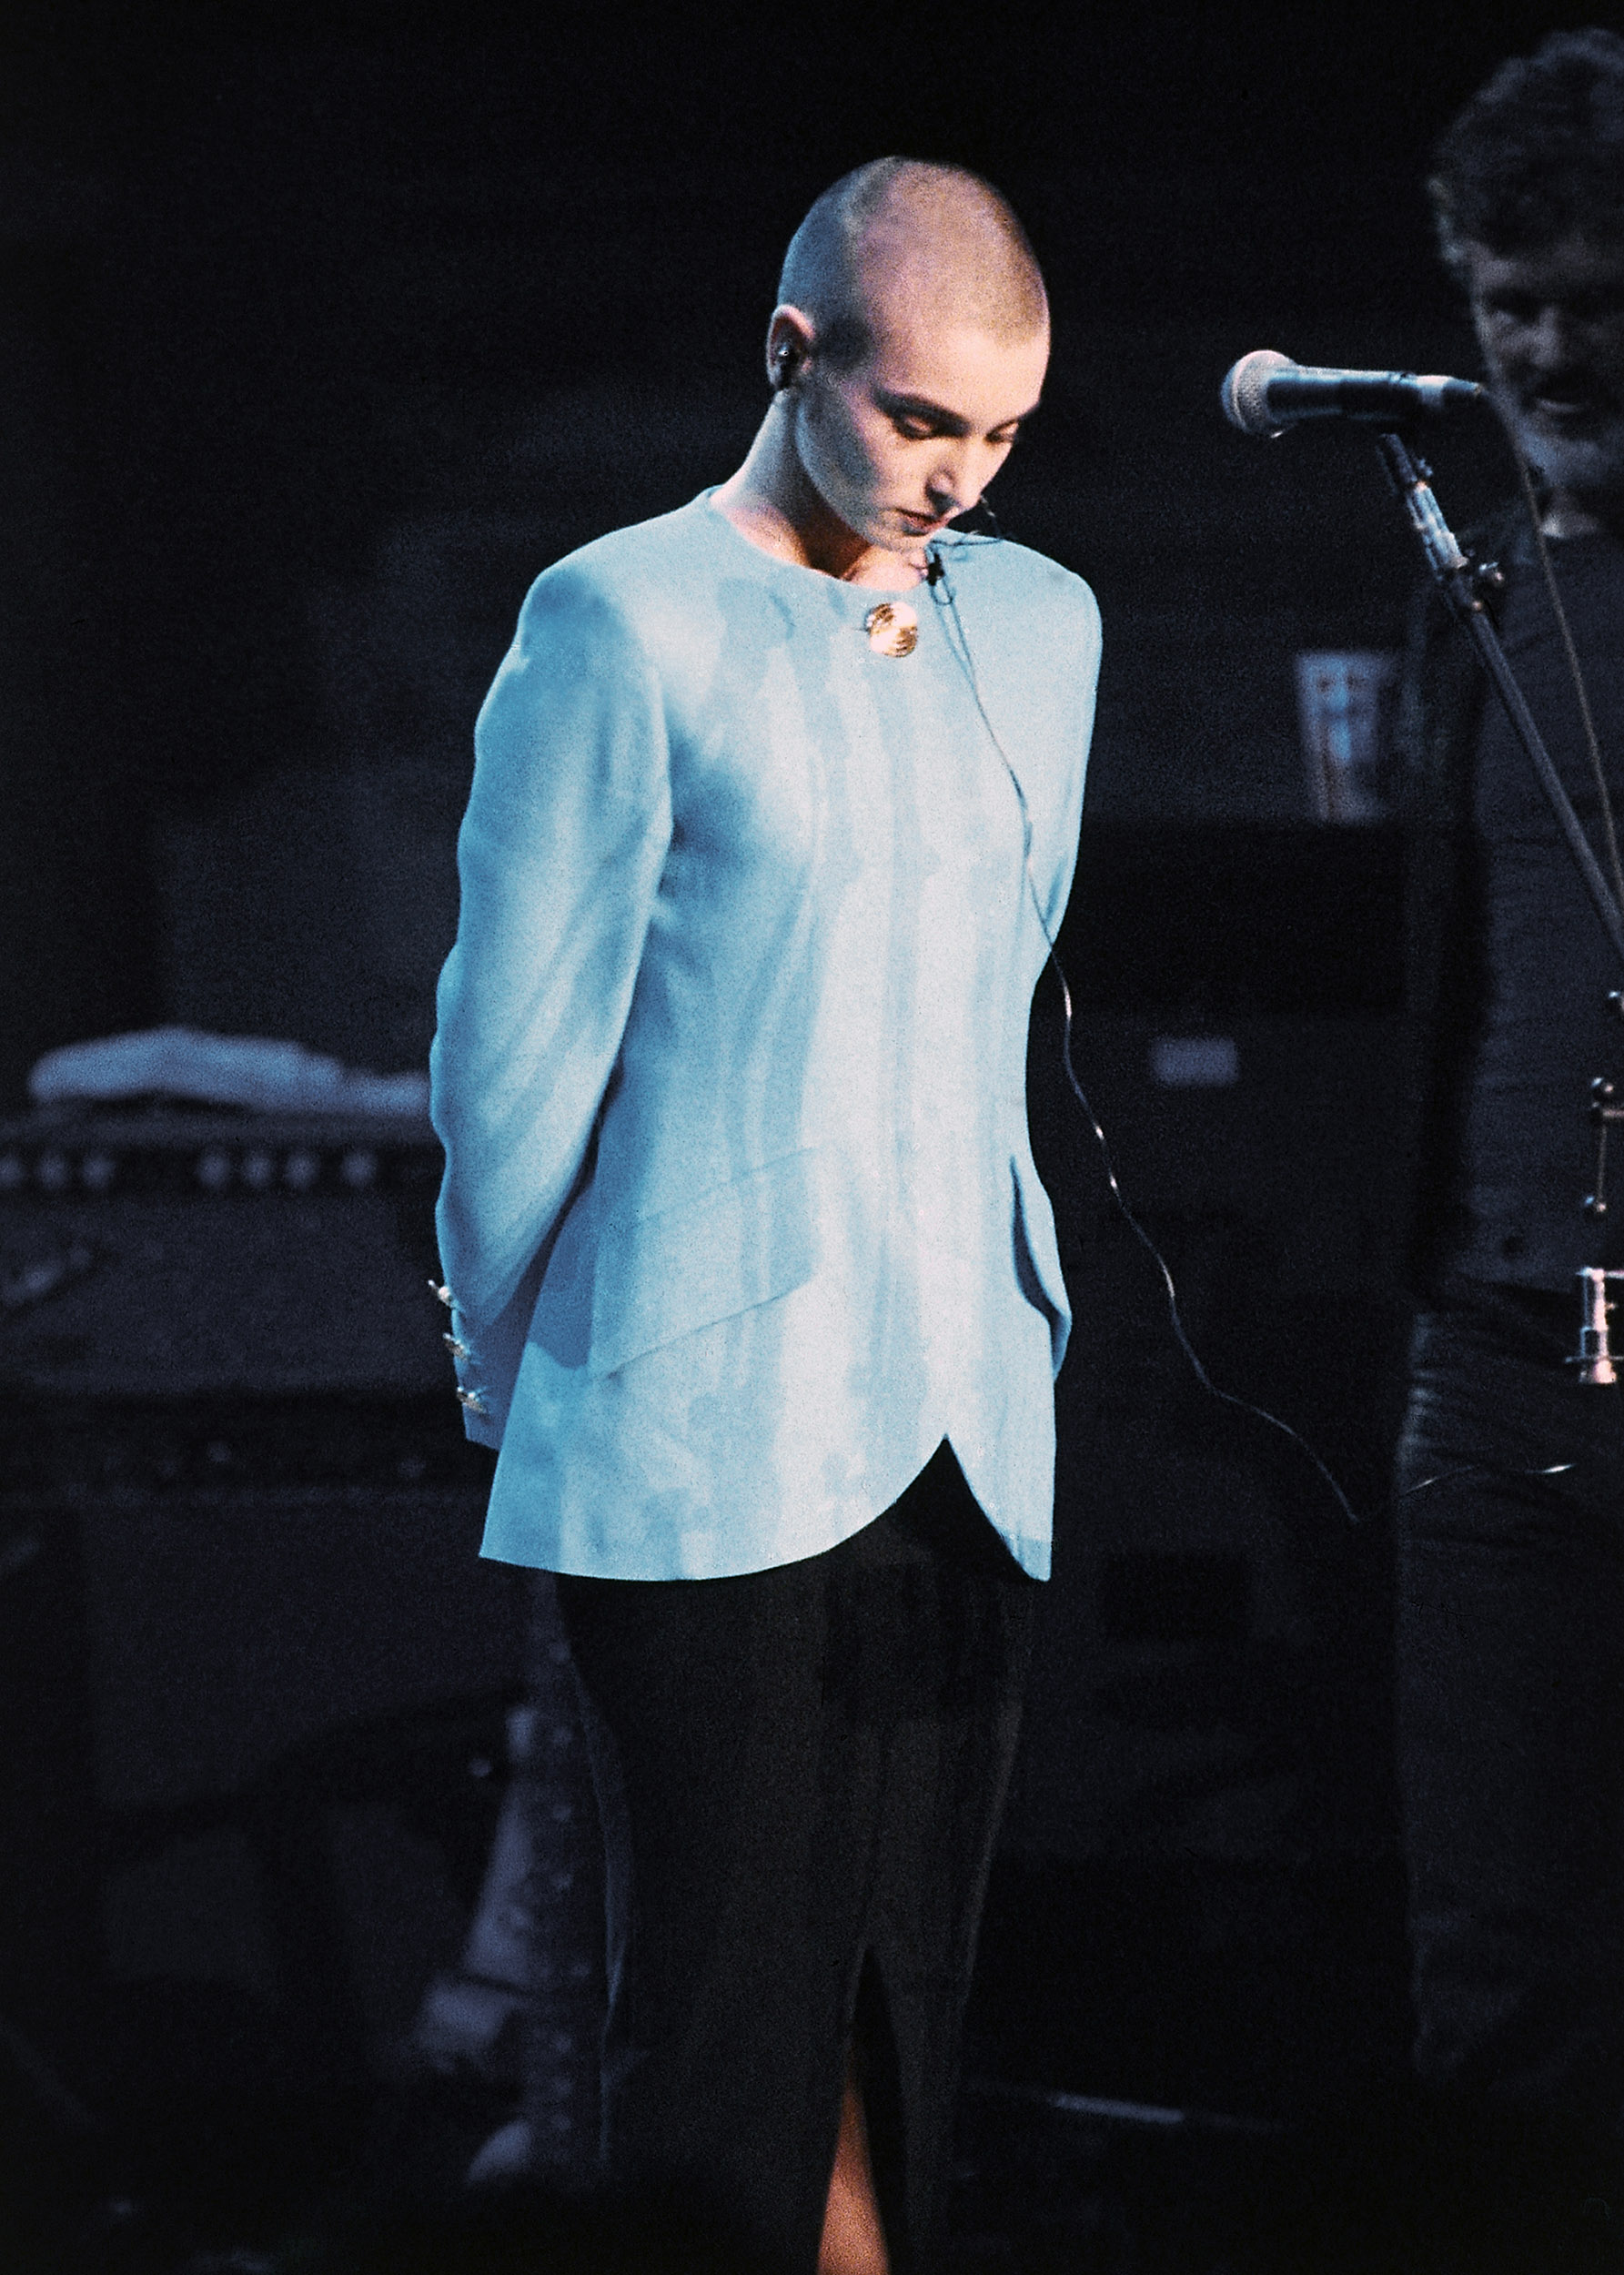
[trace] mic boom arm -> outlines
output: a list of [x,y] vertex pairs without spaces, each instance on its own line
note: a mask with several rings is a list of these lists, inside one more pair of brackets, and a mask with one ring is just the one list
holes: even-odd
[[1482,573],[1467,559],[1446,520],[1428,480],[1429,470],[1412,455],[1399,433],[1384,430],[1375,438],[1394,490],[1403,504],[1432,571],[1452,610],[1472,640],[1481,665],[1489,678],[1532,764],[1619,963],[1624,968],[1624,915],[1599,864],[1505,655],[1497,629],[1481,596]]
[[[1489,576],[1467,560],[1430,488],[1427,466],[1414,458],[1398,434],[1386,430],[1376,437],[1385,467],[1448,604],[1473,641],[1478,654],[1532,764],[1619,960],[1624,966],[1624,920],[1504,653],[1498,632],[1481,595]],[[1609,1339],[1614,1286],[1624,1285],[1624,1270],[1599,1265],[1579,1268],[1577,1278],[1581,1308],[1579,1350],[1569,1360],[1583,1386],[1616,1386],[1620,1379]],[[1605,1173],[1608,1125],[1624,1118],[1624,1110],[1612,1102],[1612,1086],[1603,1081],[1592,1087],[1591,1118],[1598,1133],[1595,1190],[1586,1202],[1586,1214],[1599,1225],[1606,1214]],[[1612,1002],[1624,1010],[1624,995],[1615,992]]]

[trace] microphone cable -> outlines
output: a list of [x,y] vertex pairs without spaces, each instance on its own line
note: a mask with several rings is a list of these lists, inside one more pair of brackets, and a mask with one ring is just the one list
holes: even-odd
[[1600,813],[1603,837],[1615,898],[1624,909],[1624,865],[1621,861],[1613,805],[1586,682],[1554,570],[1530,464],[1513,415],[1496,391],[1489,397],[1513,458],[1546,591],[1561,641],[1569,679],[1574,692]]
[[[1063,1003],[1062,1068],[1097,1146],[1110,1195],[1119,1216],[1154,1263],[1163,1286],[1175,1341],[1201,1389],[1214,1400],[1261,1421],[1284,1436],[1306,1456],[1351,1526],[1361,1522],[1342,1486],[1313,1445],[1292,1425],[1266,1408],[1215,1385],[1191,1341],[1184,1322],[1175,1281],[1165,1256],[1127,1200],[1119,1183],[1106,1135],[1075,1070],[1072,1050],[1074,1004],[1032,867],[1033,823],[1023,784],[986,711],[951,577],[941,553],[928,547],[925,583],[950,629],[949,643],[964,674],[978,714],[1014,788],[1022,817],[1024,875],[1046,947],[1046,958],[1058,981]],[[983,500],[981,508],[994,522],[990,532],[965,532],[970,541],[991,543],[1003,540],[994,514]]]

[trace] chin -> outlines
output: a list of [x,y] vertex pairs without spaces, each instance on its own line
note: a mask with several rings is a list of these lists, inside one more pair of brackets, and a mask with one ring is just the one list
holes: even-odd
[[1549,436],[1527,417],[1518,418],[1518,437],[1530,463],[1549,487],[1567,492],[1584,503],[1616,507],[1624,497],[1624,416],[1609,420],[1598,434],[1589,437]]

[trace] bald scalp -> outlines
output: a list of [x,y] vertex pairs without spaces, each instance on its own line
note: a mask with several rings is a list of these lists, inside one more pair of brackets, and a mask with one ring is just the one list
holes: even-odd
[[1046,294],[1035,256],[1014,209],[993,186],[966,168],[891,157],[872,162],[837,181],[815,201],[789,244],[777,298],[813,319],[820,354],[836,369],[862,361],[889,321],[925,322],[934,329],[977,328],[1004,344],[1030,339],[1048,319]]

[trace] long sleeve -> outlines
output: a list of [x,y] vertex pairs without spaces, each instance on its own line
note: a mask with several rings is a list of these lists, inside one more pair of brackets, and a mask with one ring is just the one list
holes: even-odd
[[1063,823],[1054,840],[1053,853],[1046,875],[1040,871],[1039,883],[1044,891],[1044,922],[1051,943],[1057,939],[1070,897],[1078,855],[1084,780],[1092,740],[1102,647],[1101,616],[1094,594],[1086,586],[1074,588],[1077,630],[1074,637],[1075,672],[1073,685],[1077,710],[1075,724],[1064,745],[1072,768],[1058,805]]
[[473,788],[458,844],[461,897],[458,938],[440,977],[431,1068],[431,1116],[447,1154],[437,1221],[462,1384],[479,1402],[464,1410],[470,1436],[498,1445],[532,1305],[564,1208],[581,1172],[622,1036],[671,831],[665,718],[656,679],[630,626],[589,580],[567,565],[540,579],[527,598],[516,640],[478,720]]

